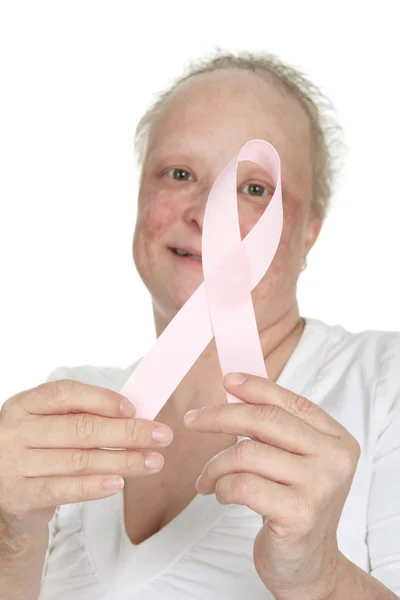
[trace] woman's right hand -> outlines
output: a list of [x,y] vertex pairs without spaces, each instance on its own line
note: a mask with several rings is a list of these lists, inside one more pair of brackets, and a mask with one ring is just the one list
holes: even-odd
[[[163,465],[163,455],[151,451],[167,446],[171,441],[173,436],[171,428],[157,422],[134,418],[134,407],[119,394],[104,388],[68,380],[61,380],[44,384],[13,396],[4,403],[0,411],[0,521],[20,532],[30,532],[46,528],[58,505],[105,498],[120,491],[122,486],[112,489],[105,483],[118,477],[140,477],[160,471]],[[121,399],[125,402],[129,413],[121,411]],[[148,459],[158,460],[158,464],[145,465]]]

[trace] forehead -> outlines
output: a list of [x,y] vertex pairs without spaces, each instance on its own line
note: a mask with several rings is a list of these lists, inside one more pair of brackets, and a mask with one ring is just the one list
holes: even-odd
[[312,142],[310,122],[303,108],[297,99],[260,75],[241,69],[231,69],[211,72],[195,76],[180,84],[164,102],[154,119],[149,134],[147,157],[157,153],[181,153],[185,155],[207,157],[222,169],[234,154],[248,141],[255,138],[265,139],[275,147],[281,158],[283,176],[288,185],[309,182],[312,176]]

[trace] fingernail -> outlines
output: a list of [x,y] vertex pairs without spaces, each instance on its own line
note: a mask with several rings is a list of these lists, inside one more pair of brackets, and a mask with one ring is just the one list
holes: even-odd
[[239,385],[243,383],[246,379],[245,375],[244,375],[240,373],[228,373],[225,377],[225,383],[232,385]]
[[152,432],[152,438],[157,441],[160,442],[165,442],[163,443],[171,442],[173,438],[173,433],[171,429],[167,427],[155,426]]
[[164,461],[163,457],[161,455],[157,454],[149,454],[145,459],[145,465],[147,469],[152,470],[158,471],[163,467]]
[[120,489],[122,489],[124,485],[124,479],[120,477],[112,477],[114,478],[109,478],[104,480],[103,483],[103,488],[108,491],[114,491]]
[[188,411],[184,416],[184,420],[186,423],[190,423],[196,420],[202,411],[202,409],[196,409],[194,410]]
[[120,404],[120,411],[123,417],[127,417],[131,418],[135,416],[136,412],[136,410],[133,404],[128,400],[124,397],[122,397]]

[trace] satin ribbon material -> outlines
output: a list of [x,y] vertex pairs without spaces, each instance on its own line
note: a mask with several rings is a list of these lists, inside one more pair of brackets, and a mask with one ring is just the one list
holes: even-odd
[[[204,281],[175,316],[133,372],[120,391],[136,407],[136,417],[153,420],[200,355],[214,336],[223,377],[229,372],[240,372],[267,377],[251,296],[251,292],[263,277],[272,262],[279,244],[283,225],[283,216],[280,163],[279,156],[271,144],[262,140],[250,140],[238,153],[218,176],[209,194],[204,217],[202,240],[202,260]],[[238,211],[236,174],[239,161],[251,161],[259,165],[269,173],[275,186],[275,192],[263,214],[245,238],[241,241]],[[227,394],[227,402],[239,402],[236,398]]]

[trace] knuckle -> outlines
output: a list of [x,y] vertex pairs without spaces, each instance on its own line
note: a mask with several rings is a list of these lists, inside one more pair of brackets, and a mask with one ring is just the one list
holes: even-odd
[[337,465],[342,476],[346,479],[352,479],[355,473],[359,457],[355,455],[349,448],[343,448],[338,456]]
[[261,426],[267,424],[279,424],[282,420],[283,416],[283,412],[278,406],[274,405],[264,405],[257,407],[259,409],[255,413],[256,417],[256,424]]
[[137,452],[129,452],[126,457],[125,459],[125,463],[124,467],[127,471],[132,472],[130,471],[135,471],[138,469],[140,461],[142,457],[139,456]]
[[214,406],[209,409],[209,414],[215,422],[220,424],[222,423],[224,419],[224,415],[226,415],[225,408],[226,408],[224,403],[222,403]]
[[350,446],[350,450],[352,454],[354,460],[356,464],[357,465],[361,455],[362,449],[361,451],[361,446],[357,439],[352,436],[351,437]]
[[77,384],[74,380],[68,379],[60,379],[62,380],[57,380],[50,383],[50,390],[54,398],[58,398],[62,400],[71,396],[75,392]]
[[332,445],[330,453],[329,465],[332,472],[338,477],[340,481],[352,479],[356,471],[361,452],[360,446],[355,438],[350,437],[350,441],[348,441],[338,437],[331,441]]
[[75,474],[79,474],[84,473],[88,471],[90,466],[90,453],[86,450],[80,449],[76,448],[78,449],[73,449],[71,457],[71,464],[72,470]]
[[235,445],[235,450],[236,458],[239,463],[243,462],[246,463],[253,458],[255,453],[257,449],[257,443],[253,440],[244,440]]
[[253,498],[256,491],[253,477],[249,474],[245,473],[240,473],[221,479],[217,482],[215,489],[216,498],[225,502],[234,502],[240,504],[247,504]]
[[78,478],[76,482],[76,488],[75,501],[78,502],[83,502],[87,500],[90,496],[89,491],[89,486],[87,481],[83,478]]
[[21,406],[23,399],[28,395],[35,393],[35,387],[34,389],[21,392],[14,395],[7,399],[0,407],[0,421],[6,419],[9,421],[19,422],[20,418],[20,413],[23,412]]
[[69,379],[63,379],[50,382],[46,382],[39,385],[31,391],[35,398],[39,397],[41,405],[46,409],[54,406],[54,404],[59,405],[64,404],[67,399],[76,392],[77,382]]
[[305,416],[309,415],[313,407],[312,403],[306,398],[300,395],[293,392],[289,391],[287,400],[288,412],[295,415]]
[[124,421],[125,430],[125,434],[128,440],[132,441],[137,441],[138,436],[139,438],[140,432],[139,423],[137,419],[133,418]]
[[227,490],[228,490],[227,486],[222,483],[220,479],[216,482],[215,489],[215,495],[216,499],[218,502],[222,502],[228,497]]
[[254,478],[250,474],[244,473],[242,474],[238,474],[235,478],[233,486],[236,495],[245,503],[249,503],[256,493],[255,484]]
[[87,442],[93,439],[96,430],[95,423],[95,415],[87,413],[81,413],[79,414],[73,415],[73,420],[75,431],[76,436],[78,440],[83,442]]
[[9,398],[4,402],[0,408],[0,418],[5,417],[12,412],[13,408],[16,406],[18,399],[20,395],[18,394]]

